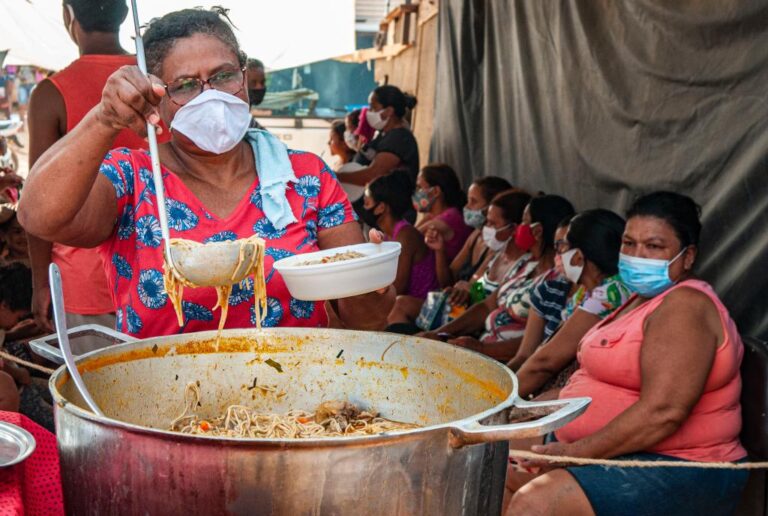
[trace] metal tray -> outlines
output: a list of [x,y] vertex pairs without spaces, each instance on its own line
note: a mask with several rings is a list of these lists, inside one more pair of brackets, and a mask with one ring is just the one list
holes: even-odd
[[13,424],[0,421],[0,467],[5,467],[20,463],[28,457],[34,451],[36,444],[34,437],[27,431]]

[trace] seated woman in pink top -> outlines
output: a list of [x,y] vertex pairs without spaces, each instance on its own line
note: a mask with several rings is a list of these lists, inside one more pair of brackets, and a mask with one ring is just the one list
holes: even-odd
[[465,223],[462,210],[466,202],[466,195],[462,188],[456,172],[449,166],[444,164],[431,164],[422,168],[417,177],[416,188],[412,197],[413,204],[419,213],[415,227],[425,235],[430,228],[439,231],[444,242],[444,250],[441,258],[450,263],[461,250],[473,229]]
[[[622,280],[635,293],[626,304],[586,334],[579,345],[578,357],[580,368],[559,395],[563,398],[590,396],[593,402],[585,413],[547,439],[548,444],[532,447],[533,451],[553,455],[647,461],[670,460],[677,461],[732,462],[744,460],[746,453],[739,441],[742,344],[734,322],[710,285],[693,277],[701,226],[698,206],[686,196],[668,192],[658,192],[639,198],[629,210],[618,266]],[[565,507],[569,515],[648,515],[733,514],[748,475],[744,470],[685,468],[629,468],[585,466],[552,469],[550,465],[547,472],[517,489],[507,508],[507,514],[553,514]]]
[[397,274],[394,283],[397,294],[412,296],[423,300],[430,291],[438,288],[434,252],[427,247],[421,234],[403,218],[405,214],[411,207],[410,203],[411,181],[406,171],[396,171],[391,174],[377,178],[365,189],[364,200],[365,220],[385,233],[387,239],[399,242],[403,247],[399,258]]

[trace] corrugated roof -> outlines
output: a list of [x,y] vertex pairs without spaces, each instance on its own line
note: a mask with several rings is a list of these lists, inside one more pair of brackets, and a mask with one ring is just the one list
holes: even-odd
[[405,0],[355,0],[356,18],[356,23],[360,25],[379,27],[378,25],[388,12],[400,5],[406,3]]

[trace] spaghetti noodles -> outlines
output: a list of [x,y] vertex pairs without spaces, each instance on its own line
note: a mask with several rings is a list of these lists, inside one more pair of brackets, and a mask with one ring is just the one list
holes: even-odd
[[[170,424],[170,430],[189,434],[244,438],[293,439],[374,435],[386,432],[396,432],[419,428],[418,425],[393,421],[381,417],[375,412],[362,411],[350,403],[342,401],[322,402],[313,413],[301,410],[291,410],[282,414],[268,413],[241,405],[230,405],[223,415],[208,419],[202,418],[195,413],[200,401],[200,391],[198,383],[189,383],[185,391],[185,403],[183,413]],[[268,387],[258,387],[264,390],[275,390]]]
[[[229,244],[239,244],[239,259],[232,272],[233,278],[236,273],[244,268],[248,271],[246,276],[253,276],[256,327],[261,328],[262,315],[266,313],[267,302],[266,297],[266,287],[264,275],[265,242],[255,235],[248,238],[235,241]],[[167,256],[164,262],[164,285],[170,301],[177,315],[179,326],[184,326],[184,317],[182,304],[184,287],[196,288],[206,286],[192,283],[170,264]],[[221,286],[215,286],[217,293],[217,302],[213,309],[221,308],[221,315],[218,328],[220,333],[223,328],[227,319],[229,300],[233,284]],[[184,239],[171,239],[169,243],[172,249],[177,248],[187,251],[208,244],[204,244]],[[250,257],[247,256],[246,250],[249,245],[253,246],[254,251]],[[244,288],[245,279],[239,284]]]

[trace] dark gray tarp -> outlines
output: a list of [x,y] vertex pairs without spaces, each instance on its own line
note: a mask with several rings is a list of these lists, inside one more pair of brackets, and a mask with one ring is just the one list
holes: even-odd
[[529,190],[563,194],[579,209],[605,206],[622,214],[635,196],[661,188],[687,193],[702,205],[705,225],[697,273],[714,284],[744,333],[768,338],[768,166],[768,1],[635,0],[631,1],[595,0],[571,1],[539,0],[441,0],[440,6],[435,130],[431,158],[453,164],[466,181],[485,174],[498,174]]

